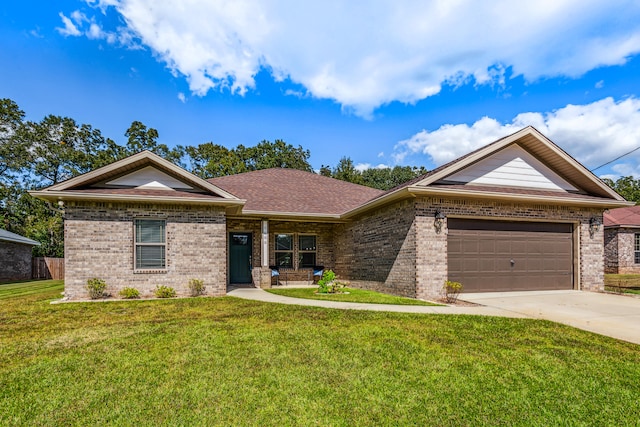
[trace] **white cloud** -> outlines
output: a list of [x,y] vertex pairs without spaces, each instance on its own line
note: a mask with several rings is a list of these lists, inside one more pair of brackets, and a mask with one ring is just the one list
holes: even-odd
[[61,18],[64,25],[64,28],[57,27],[56,30],[61,34],[65,36],[78,36],[83,35],[78,29],[71,19],[66,16],[62,13],[59,13],[60,18]]
[[452,1],[420,2],[409,0],[382,0],[372,3],[334,0],[294,2],[279,0],[259,0],[159,2],[152,0],[87,0],[88,4],[103,11],[112,8],[120,14],[127,27],[116,30],[120,41],[135,34],[142,44],[151,48],[174,72],[185,76],[193,93],[204,96],[210,89],[226,89],[241,95],[255,87],[254,77],[260,69],[267,69],[277,81],[288,78],[304,87],[311,96],[334,100],[360,116],[369,116],[378,106],[395,101],[413,103],[439,92],[443,83],[457,85],[472,81],[478,84],[504,84],[506,67],[512,67],[514,75],[522,75],[529,81],[548,76],[576,77],[596,67],[624,63],[629,56],[640,51],[640,2],[587,0],[542,0],[534,2],[456,0]]
[[359,163],[354,166],[354,168],[360,172],[362,172],[368,169],[387,169],[391,167],[385,164],[379,164],[375,166],[373,166],[369,163]]
[[[503,124],[492,118],[484,117],[472,124],[447,124],[434,131],[422,130],[411,137],[398,143],[395,147],[394,158],[399,164],[408,156],[419,153],[429,156],[435,164],[440,165],[456,158],[495,140],[510,134],[528,125],[532,125],[587,167],[594,168],[627,152],[632,150],[640,145],[640,98],[630,98],[617,102],[609,97],[590,104],[580,105],[570,105],[547,113],[531,112],[518,114],[511,122]],[[640,150],[620,161],[640,161]],[[612,170],[624,174],[622,165],[618,165]],[[640,173],[640,167],[635,166],[631,169]]]
[[600,89],[604,87],[604,80],[601,80],[597,82],[596,83],[594,87],[598,89]]
[[179,100],[183,103],[186,103],[186,97],[184,93],[180,92],[179,92],[177,96]]

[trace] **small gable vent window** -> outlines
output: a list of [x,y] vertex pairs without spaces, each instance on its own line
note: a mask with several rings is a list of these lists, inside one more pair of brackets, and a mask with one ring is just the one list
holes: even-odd
[[159,220],[137,219],[135,222],[135,268],[139,270],[154,269],[166,269],[166,224],[164,220]]
[[636,264],[640,264],[640,233],[635,233],[634,238],[634,261]]

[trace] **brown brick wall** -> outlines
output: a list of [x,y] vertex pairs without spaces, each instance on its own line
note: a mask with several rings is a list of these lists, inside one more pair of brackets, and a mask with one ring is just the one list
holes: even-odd
[[640,233],[640,229],[626,228],[605,229],[605,269],[607,273],[628,274],[640,274],[640,264],[635,264],[635,234]]
[[0,282],[4,282],[18,280],[27,280],[31,279],[32,267],[32,246],[20,243],[3,241],[0,241]]
[[412,297],[416,296],[416,250],[413,200],[407,200],[375,210],[350,223],[337,226],[335,234],[336,250],[336,272],[340,278],[348,279],[354,286],[399,295]]
[[604,242],[605,264],[605,273],[610,274],[617,274],[619,262],[618,261],[618,229],[604,229]]
[[[71,299],[88,298],[85,286],[88,279],[94,277],[102,278],[108,283],[107,291],[115,297],[123,287],[135,287],[145,296],[151,296],[157,284],[174,287],[179,295],[188,295],[187,283],[190,278],[204,279],[207,295],[224,295],[226,291],[226,229],[224,209],[217,207],[186,206],[161,204],[69,202],[65,208],[65,296]],[[166,219],[166,248],[167,269],[160,273],[144,273],[134,272],[133,232],[135,218]]]

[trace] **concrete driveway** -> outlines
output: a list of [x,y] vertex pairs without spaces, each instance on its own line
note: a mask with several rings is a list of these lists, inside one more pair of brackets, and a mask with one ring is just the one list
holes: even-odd
[[640,345],[640,298],[610,294],[576,291],[542,291],[477,293],[461,294],[459,299],[524,315],[529,317],[549,320],[615,338],[635,343]]

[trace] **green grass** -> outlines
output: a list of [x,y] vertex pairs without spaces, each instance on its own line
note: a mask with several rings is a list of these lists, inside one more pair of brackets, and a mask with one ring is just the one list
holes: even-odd
[[0,284],[0,300],[9,298],[45,293],[51,291],[58,291],[58,297],[61,298],[60,294],[63,289],[63,280],[41,280],[39,281],[23,281],[4,284]]
[[406,425],[637,425],[640,408],[640,346],[545,321],[471,316],[423,315],[326,309],[255,302],[228,297],[98,303],[49,304],[50,299],[59,298],[59,288],[43,288],[42,292],[0,299],[0,425],[326,425],[349,426]]
[[636,294],[640,294],[640,274],[605,274],[605,289],[609,291],[616,292]]
[[407,305],[436,306],[441,304],[433,303],[414,299],[395,296],[372,291],[349,288],[344,289],[349,294],[316,294],[317,288],[290,288],[286,289],[268,289],[267,292],[279,295],[297,298],[348,302],[365,303],[384,304]]

